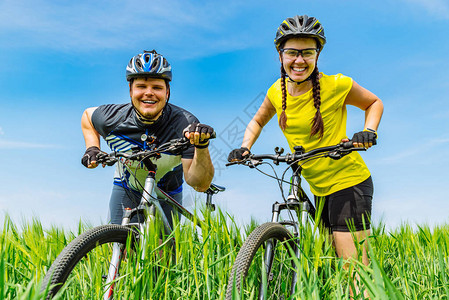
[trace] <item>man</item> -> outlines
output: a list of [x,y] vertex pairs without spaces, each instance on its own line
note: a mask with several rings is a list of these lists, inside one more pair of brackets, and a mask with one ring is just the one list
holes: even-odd
[[[206,191],[211,182],[214,174],[214,168],[208,151],[209,139],[214,130],[210,126],[199,123],[197,118],[189,112],[168,102],[170,95],[170,82],[172,78],[171,66],[163,56],[153,50],[144,52],[133,57],[126,68],[126,77],[129,84],[131,103],[123,104],[110,104],[89,108],[84,111],[81,122],[86,146],[86,151],[82,159],[82,164],[88,168],[97,168],[96,157],[100,152],[100,135],[104,138],[111,150],[121,152],[131,152],[133,147],[147,148],[148,143],[141,140],[142,134],[155,139],[153,144],[157,145],[184,136],[190,140],[191,146],[179,155],[172,155],[161,153],[161,157],[156,161],[158,168],[156,176],[157,186],[182,204],[182,190],[183,176],[188,184],[198,191]],[[124,208],[134,208],[139,203],[145,178],[147,173],[138,162],[127,164],[117,164],[109,211],[111,224],[120,224]],[[171,207],[163,203],[162,206],[171,224]],[[157,191],[159,198],[165,197]]]

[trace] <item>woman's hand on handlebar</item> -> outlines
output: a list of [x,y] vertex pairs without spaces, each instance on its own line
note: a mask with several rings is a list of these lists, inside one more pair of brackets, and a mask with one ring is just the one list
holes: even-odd
[[249,149],[245,147],[240,147],[242,148],[232,150],[229,154],[228,157],[228,161],[231,162],[240,161],[246,159],[251,153]]
[[[351,140],[354,147],[359,148],[363,148],[367,149],[377,144],[377,134],[375,131],[367,130],[363,130],[365,131],[361,131],[354,134]],[[350,141],[349,139],[342,139],[343,144],[344,143]]]

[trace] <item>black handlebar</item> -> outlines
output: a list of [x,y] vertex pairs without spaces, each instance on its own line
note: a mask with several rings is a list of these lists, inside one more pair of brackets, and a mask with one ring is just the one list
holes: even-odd
[[328,146],[319,148],[306,152],[298,151],[294,153],[289,153],[285,155],[281,155],[281,153],[276,150],[277,154],[259,154],[261,155],[253,154],[244,160],[238,161],[234,161],[226,164],[226,166],[237,164],[246,164],[251,161],[250,166],[255,166],[255,161],[259,162],[265,159],[271,160],[276,164],[283,162],[290,164],[296,161],[302,161],[306,159],[311,158],[318,155],[318,154],[325,153],[324,157],[329,157],[333,159],[338,159],[349,153],[353,151],[364,151],[367,149],[363,148],[354,147],[352,141],[343,142],[333,146]]
[[[116,163],[119,158],[125,158],[131,160],[137,160],[139,161],[148,158],[159,157],[161,152],[168,152],[176,154],[186,149],[190,146],[190,140],[185,137],[182,137],[177,139],[173,139],[166,143],[162,144],[155,148],[150,150],[146,150],[138,151],[133,153],[119,152],[113,152],[109,154],[105,153],[101,153],[97,155],[97,163],[101,164],[102,163],[111,166]],[[213,139],[216,138],[216,132],[214,131],[211,135],[209,139]]]

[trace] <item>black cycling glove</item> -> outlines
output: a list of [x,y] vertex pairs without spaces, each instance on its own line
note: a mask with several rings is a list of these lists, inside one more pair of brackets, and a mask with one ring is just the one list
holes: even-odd
[[376,140],[377,138],[377,134],[375,130],[370,129],[366,129],[366,130],[359,132],[355,133],[352,138],[352,142],[355,143],[369,144],[370,142],[372,145],[376,145],[377,144]]
[[201,139],[201,136],[200,137],[199,144],[195,145],[195,147],[200,149],[207,148],[209,144],[209,139],[213,137],[214,131],[214,129],[210,126],[205,124],[197,123],[192,123],[184,129],[183,133],[187,132],[192,133],[198,132],[201,135],[202,133],[206,134],[210,133],[210,137],[208,138]]
[[81,162],[86,168],[92,161],[96,161],[97,159],[97,155],[102,152],[101,151],[97,146],[90,146],[85,152],[81,160]]
[[[250,151],[249,149],[245,147],[240,147],[242,148],[232,150],[229,154],[228,157],[228,161],[230,162],[235,161],[239,161],[244,159],[248,157],[250,153]],[[244,156],[243,157],[243,153],[246,151],[249,153]]]

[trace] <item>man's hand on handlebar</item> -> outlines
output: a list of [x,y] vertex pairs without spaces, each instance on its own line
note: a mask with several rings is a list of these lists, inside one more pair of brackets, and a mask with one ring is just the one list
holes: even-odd
[[97,161],[97,157],[100,153],[104,153],[96,146],[92,146],[88,148],[87,148],[81,160],[81,163],[87,168],[95,168],[98,166]]
[[194,145],[197,149],[203,149],[208,147],[209,145],[209,139],[210,139],[215,137],[215,133],[213,128],[212,127],[205,124],[197,123],[192,123],[184,129],[183,134],[186,138],[190,140],[190,143]]

